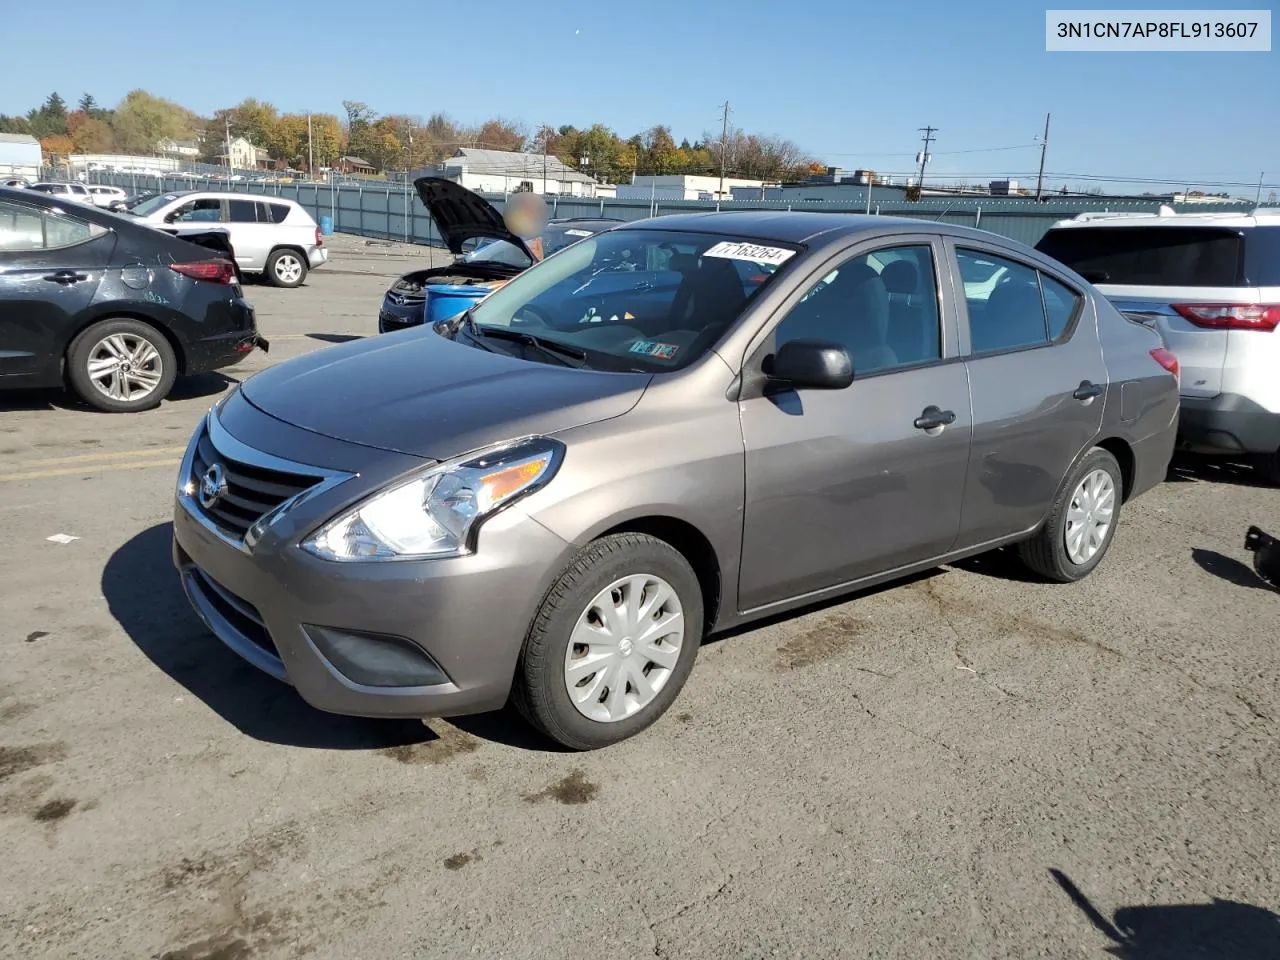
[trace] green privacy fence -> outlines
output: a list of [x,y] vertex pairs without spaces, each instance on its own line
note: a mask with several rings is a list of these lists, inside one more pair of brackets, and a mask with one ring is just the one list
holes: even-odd
[[[919,201],[894,200],[870,203],[835,200],[812,200],[792,202],[770,200],[696,201],[566,198],[547,197],[554,217],[604,217],[630,221],[671,214],[726,209],[788,210],[872,214],[918,218],[980,228],[1033,246],[1055,221],[1071,218],[1083,212],[1154,213],[1161,207],[1159,199],[1057,198],[1041,203],[1028,198],[968,197],[926,197]],[[195,179],[100,173],[91,175],[92,181],[118,186],[133,192],[148,191],[214,190],[273,196],[296,200],[316,218],[331,216],[335,231],[368,237],[434,245],[441,243],[432,222],[410,185],[374,181],[356,184],[299,184]],[[1174,205],[1180,211],[1214,212],[1247,211],[1254,207],[1246,201],[1227,203]],[[505,196],[485,196],[500,211],[504,206]]]

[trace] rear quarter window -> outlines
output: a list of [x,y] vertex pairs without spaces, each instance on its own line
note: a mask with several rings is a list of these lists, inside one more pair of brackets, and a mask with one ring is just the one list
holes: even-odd
[[1245,278],[1250,285],[1267,286],[1280,286],[1280,226],[1260,226],[1245,231]]
[[1056,259],[1094,283],[1147,286],[1233,287],[1243,285],[1243,231],[1231,228],[1167,227],[1110,227],[1062,228],[1049,231],[1036,247],[1039,251]]
[[273,203],[269,205],[269,210],[272,222],[279,224],[284,222],[290,214],[290,207],[282,204]]

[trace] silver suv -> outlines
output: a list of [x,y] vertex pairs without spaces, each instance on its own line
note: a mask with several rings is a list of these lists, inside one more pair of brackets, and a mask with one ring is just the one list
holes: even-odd
[[1159,214],[1097,216],[1088,214],[1055,224],[1037,246],[1040,251],[1068,265],[1091,282],[1128,317],[1155,327],[1179,361],[1181,370],[1180,448],[1193,452],[1234,455],[1248,454],[1270,482],[1280,484],[1280,273],[1280,210],[1256,210],[1251,214],[1173,214],[1166,209]]
[[298,203],[280,197],[215,191],[190,191],[159,194],[127,209],[129,214],[170,232],[207,231],[214,223],[229,234],[238,268],[243,273],[260,275],[275,286],[296,287],[302,284],[309,271],[327,262],[328,250],[324,247],[322,234],[314,219]]

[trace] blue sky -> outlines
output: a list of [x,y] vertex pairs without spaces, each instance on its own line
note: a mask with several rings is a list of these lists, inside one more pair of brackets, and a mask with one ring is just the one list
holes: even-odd
[[[679,139],[719,128],[719,104],[728,99],[734,123],[747,131],[781,134],[834,165],[901,172],[911,167],[923,125],[939,127],[930,175],[979,178],[1034,173],[1045,112],[1053,113],[1047,168],[1050,172],[1255,183],[1263,170],[1269,184],[1280,184],[1280,53],[1047,53],[1044,49],[1044,4],[980,2],[852,3],[817,0],[796,4],[742,0],[637,0],[629,4],[551,0],[536,4],[514,0],[385,0],[367,5],[321,0],[287,4],[219,0],[215,4],[143,0],[125,6],[63,0],[50,43],[5,44],[0,113],[24,112],[55,89],[71,103],[87,90],[110,106],[135,86],[175,100],[203,114],[253,95],[287,111],[342,112],[342,99],[364,100],[380,113],[447,113],[466,123],[497,115],[533,123],[605,123],[624,135],[665,122]],[[20,3],[3,17],[7,36],[36,38],[50,23],[48,8]]]

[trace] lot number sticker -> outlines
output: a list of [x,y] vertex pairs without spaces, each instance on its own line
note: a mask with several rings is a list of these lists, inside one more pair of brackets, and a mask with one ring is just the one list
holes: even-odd
[[794,255],[795,251],[789,249],[766,246],[743,242],[721,242],[708,249],[702,256],[741,260],[780,265]]

